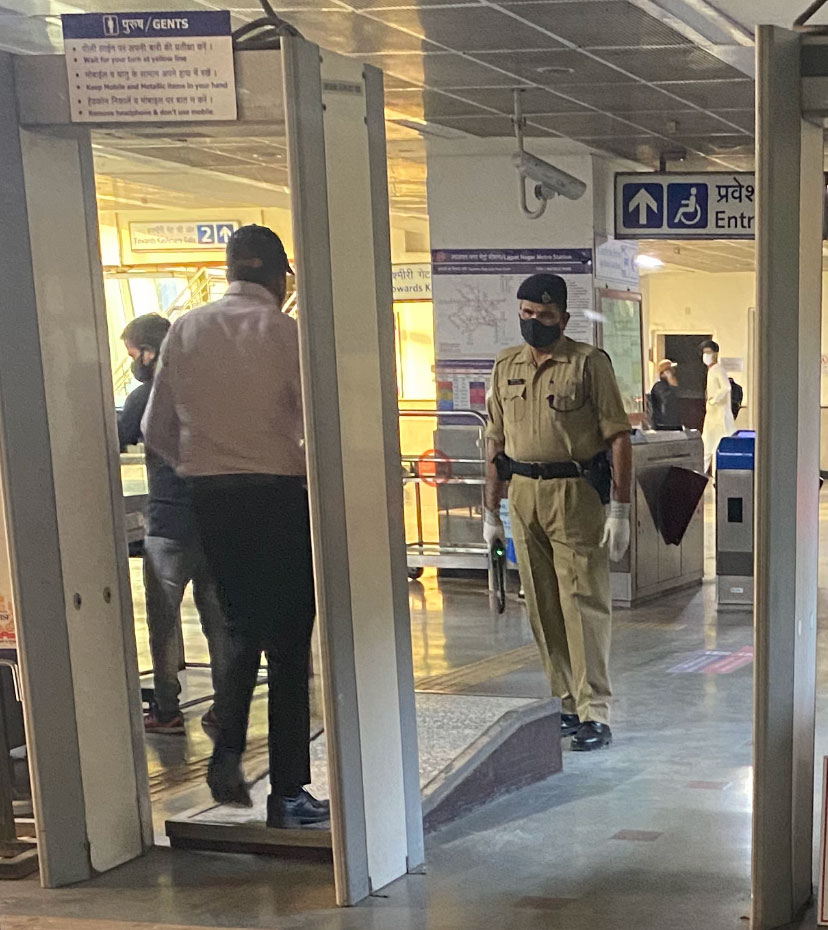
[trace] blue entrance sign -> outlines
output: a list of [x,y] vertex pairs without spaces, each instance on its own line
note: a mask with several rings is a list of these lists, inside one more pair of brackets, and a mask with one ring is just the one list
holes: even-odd
[[619,239],[753,239],[754,235],[756,191],[753,173],[664,173],[615,174],[615,236]]

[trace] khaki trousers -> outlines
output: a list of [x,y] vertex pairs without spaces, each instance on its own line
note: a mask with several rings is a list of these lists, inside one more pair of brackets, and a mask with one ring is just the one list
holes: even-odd
[[608,667],[611,637],[611,602],[608,552],[599,545],[605,520],[604,508],[595,489],[582,478],[539,480],[514,475],[510,483],[509,498],[512,533],[532,628],[550,683],[553,696],[561,697],[563,713],[577,713],[582,721],[609,722],[611,691]]

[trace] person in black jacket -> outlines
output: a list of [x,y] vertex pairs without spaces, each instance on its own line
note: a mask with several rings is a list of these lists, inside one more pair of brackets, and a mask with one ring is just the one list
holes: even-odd
[[[198,537],[192,512],[190,487],[160,458],[147,449],[145,458],[148,481],[147,529],[144,544],[144,576],[147,618],[154,675],[154,704],[144,722],[146,732],[167,735],[185,734],[184,719],[179,706],[180,684],[178,677],[181,650],[180,627],[180,607],[186,587],[192,580],[193,594],[209,649],[215,698],[219,711],[228,655],[228,631],[215,583],[208,569]],[[170,321],[153,312],[133,319],[121,335],[132,361],[132,372],[139,385],[127,398],[118,420],[120,450],[142,441],[141,424],[150,395],[161,346],[170,327]],[[218,725],[215,704],[202,719],[206,729],[215,730]]]
[[659,379],[652,388],[650,395],[652,428],[656,430],[682,430],[682,426],[680,414],[678,407],[678,383],[673,362],[668,359],[663,359],[658,366]]

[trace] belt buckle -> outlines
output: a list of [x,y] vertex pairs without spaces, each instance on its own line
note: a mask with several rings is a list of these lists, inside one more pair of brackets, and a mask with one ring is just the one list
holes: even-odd
[[582,464],[575,460],[571,460],[571,464],[575,466],[578,476],[582,478],[585,477],[586,471]]
[[535,480],[539,480],[541,476],[540,473],[540,467],[538,463],[530,463],[530,477]]

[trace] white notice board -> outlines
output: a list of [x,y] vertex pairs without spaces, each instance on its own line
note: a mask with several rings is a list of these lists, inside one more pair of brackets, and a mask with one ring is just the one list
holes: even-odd
[[176,12],[63,14],[62,21],[72,121],[82,123],[235,121],[237,114],[230,13],[226,11],[190,11],[177,13]]

